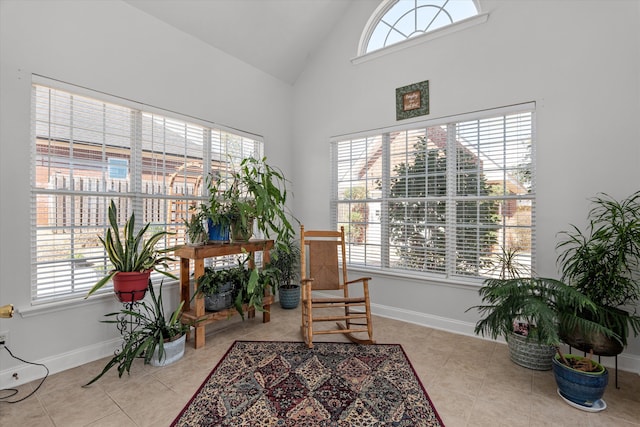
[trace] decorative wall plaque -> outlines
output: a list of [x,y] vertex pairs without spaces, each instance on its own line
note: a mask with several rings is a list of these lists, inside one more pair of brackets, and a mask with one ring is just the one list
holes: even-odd
[[416,83],[396,89],[396,120],[400,120],[429,114],[429,80],[417,83]]

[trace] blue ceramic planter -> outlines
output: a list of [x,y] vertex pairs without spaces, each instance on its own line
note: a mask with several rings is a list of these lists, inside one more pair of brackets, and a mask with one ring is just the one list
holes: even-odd
[[[588,407],[592,407],[594,403],[602,398],[608,383],[608,370],[598,363],[599,370],[595,372],[584,372],[573,369],[566,366],[559,361],[559,356],[556,355],[553,359],[553,371],[560,394],[570,401],[582,406]],[[575,359],[581,357],[573,355],[564,355],[568,359]]]
[[208,218],[208,237],[210,242],[229,242],[229,226],[223,226],[219,224],[214,225],[212,221]]
[[279,300],[280,304],[283,309],[293,309],[297,307],[299,303],[300,299],[300,286],[297,286],[293,288],[284,288],[282,287],[278,289],[279,295]]

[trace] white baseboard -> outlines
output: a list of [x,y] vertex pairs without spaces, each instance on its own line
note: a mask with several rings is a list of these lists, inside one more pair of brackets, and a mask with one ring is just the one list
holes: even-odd
[[[483,339],[491,340],[474,334],[475,324],[438,316],[376,304],[371,304],[371,312],[376,315],[419,325],[458,334],[477,337]],[[618,369],[640,375],[640,356],[626,353],[618,354]],[[615,368],[615,357],[601,357],[600,362],[608,368]],[[506,343],[503,339],[499,339],[498,342]],[[568,351],[568,347],[564,347],[563,351]],[[579,353],[575,348],[572,353]]]
[[[473,333],[475,324],[454,319],[377,304],[372,304],[371,309],[373,314],[380,316],[454,333],[481,338]],[[50,375],[88,363],[95,360],[109,356],[121,345],[121,339],[117,338],[102,343],[77,349],[72,351],[33,362],[44,364],[49,370]],[[43,367],[23,363],[16,367],[0,371],[0,389],[13,388],[42,378],[46,372]],[[618,369],[638,374],[640,375],[640,356],[622,353],[618,358]],[[600,362],[609,368],[615,368],[615,357],[603,357]],[[17,380],[12,376],[17,373]],[[22,355],[14,354],[18,357]]]
[[[60,372],[112,355],[115,350],[121,345],[121,338],[110,340],[94,345],[76,349],[70,352],[64,353],[44,359],[31,362],[42,364],[48,368],[50,375]],[[46,373],[45,367],[22,363],[20,365],[0,371],[0,389],[14,388],[23,384],[43,378]],[[24,357],[14,352],[15,357]],[[17,373],[17,379],[13,377]],[[1,352],[6,350],[0,349]]]

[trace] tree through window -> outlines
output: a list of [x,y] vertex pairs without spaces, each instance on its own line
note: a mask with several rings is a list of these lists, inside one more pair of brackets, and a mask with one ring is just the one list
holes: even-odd
[[483,114],[481,118],[424,125],[415,124],[408,128],[392,130],[360,138],[333,140],[332,145],[333,186],[332,219],[336,227],[344,226],[348,240],[348,260],[351,265],[390,270],[429,273],[448,278],[459,277],[478,278],[491,277],[494,264],[503,250],[518,250],[520,264],[533,266],[535,254],[534,236],[535,172],[533,160],[534,134],[534,115],[527,105]]

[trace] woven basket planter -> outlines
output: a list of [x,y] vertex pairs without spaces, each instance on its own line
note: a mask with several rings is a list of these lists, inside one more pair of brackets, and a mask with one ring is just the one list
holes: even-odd
[[554,347],[550,346],[541,345],[531,341],[528,341],[526,337],[513,333],[508,336],[508,345],[510,353],[510,359],[515,363],[526,368],[536,370],[551,370],[553,357],[556,351]]

